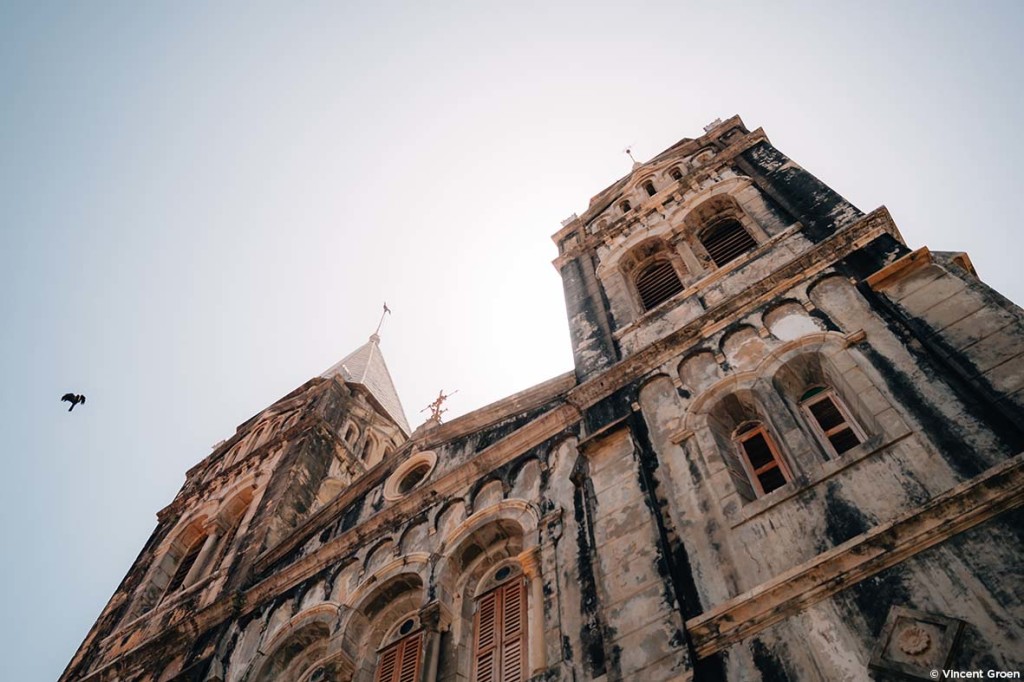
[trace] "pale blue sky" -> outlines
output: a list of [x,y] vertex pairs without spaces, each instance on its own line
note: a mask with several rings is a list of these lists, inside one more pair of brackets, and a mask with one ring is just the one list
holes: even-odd
[[[866,211],[887,204],[910,245],[969,252],[983,279],[1018,302],[1024,300],[1020,220],[1024,4],[1008,2],[494,3],[0,3],[0,287],[3,454],[0,680],[52,680],[58,676],[155,526],[155,513],[172,499],[187,470],[243,421],[366,341],[385,298],[396,314],[385,325],[382,347],[413,426],[438,389],[461,389],[450,405],[454,416],[571,368],[560,282],[550,264],[558,222],[630,168],[624,146],[645,159],[718,117],[740,114],[750,128],[763,126],[774,144]],[[66,391],[85,392],[89,401],[69,415],[58,399]]]

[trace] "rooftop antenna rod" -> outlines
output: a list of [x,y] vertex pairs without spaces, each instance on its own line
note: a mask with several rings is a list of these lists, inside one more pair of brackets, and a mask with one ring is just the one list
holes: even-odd
[[385,316],[392,312],[384,301],[383,307],[383,311],[380,320],[376,329],[373,336],[378,336],[382,326]]
[[632,145],[629,145],[622,151],[630,158],[634,165],[638,163],[636,159],[632,156]]

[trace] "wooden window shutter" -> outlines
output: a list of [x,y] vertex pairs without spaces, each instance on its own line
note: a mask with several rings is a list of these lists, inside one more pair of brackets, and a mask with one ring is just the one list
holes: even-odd
[[756,247],[757,243],[736,219],[726,219],[706,229],[699,238],[715,265],[720,267],[737,258],[744,253]]
[[474,682],[523,682],[526,678],[526,598],[525,581],[520,577],[501,586],[487,594],[478,601],[474,622]]
[[374,682],[418,682],[420,676],[422,632],[417,632],[402,639],[388,646],[379,656]]
[[644,310],[650,310],[684,289],[672,264],[667,260],[657,260],[646,267],[638,273],[635,279],[635,284]]

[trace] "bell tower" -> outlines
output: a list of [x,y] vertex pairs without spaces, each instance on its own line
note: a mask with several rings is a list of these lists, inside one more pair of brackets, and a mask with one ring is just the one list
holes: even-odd
[[863,216],[859,210],[773,147],[762,130],[748,131],[739,116],[707,125],[705,135],[696,139],[685,138],[647,162],[634,162],[631,172],[592,198],[584,214],[571,216],[553,237],[560,253],[553,263],[562,276],[577,375],[582,381],[703,315],[708,308],[756,280],[794,251],[805,250],[843,225]]

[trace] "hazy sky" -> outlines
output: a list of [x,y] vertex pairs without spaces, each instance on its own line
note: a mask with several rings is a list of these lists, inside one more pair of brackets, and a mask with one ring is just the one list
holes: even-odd
[[[1017,2],[821,2],[465,3],[15,3],[0,1],[0,358],[3,437],[0,680],[52,680],[58,676],[152,531],[156,512],[171,501],[189,469],[242,422],[366,341],[386,300],[395,313],[384,326],[382,347],[413,427],[438,389],[459,389],[449,415],[464,413],[572,367],[552,233],[595,194],[630,169],[624,146],[644,160],[717,118],[735,114],[865,211],[887,204],[911,247],[968,251],[982,278],[1016,301],[1024,301],[1020,218],[1024,4]],[[65,391],[84,392],[89,400],[69,415],[59,399]]]

